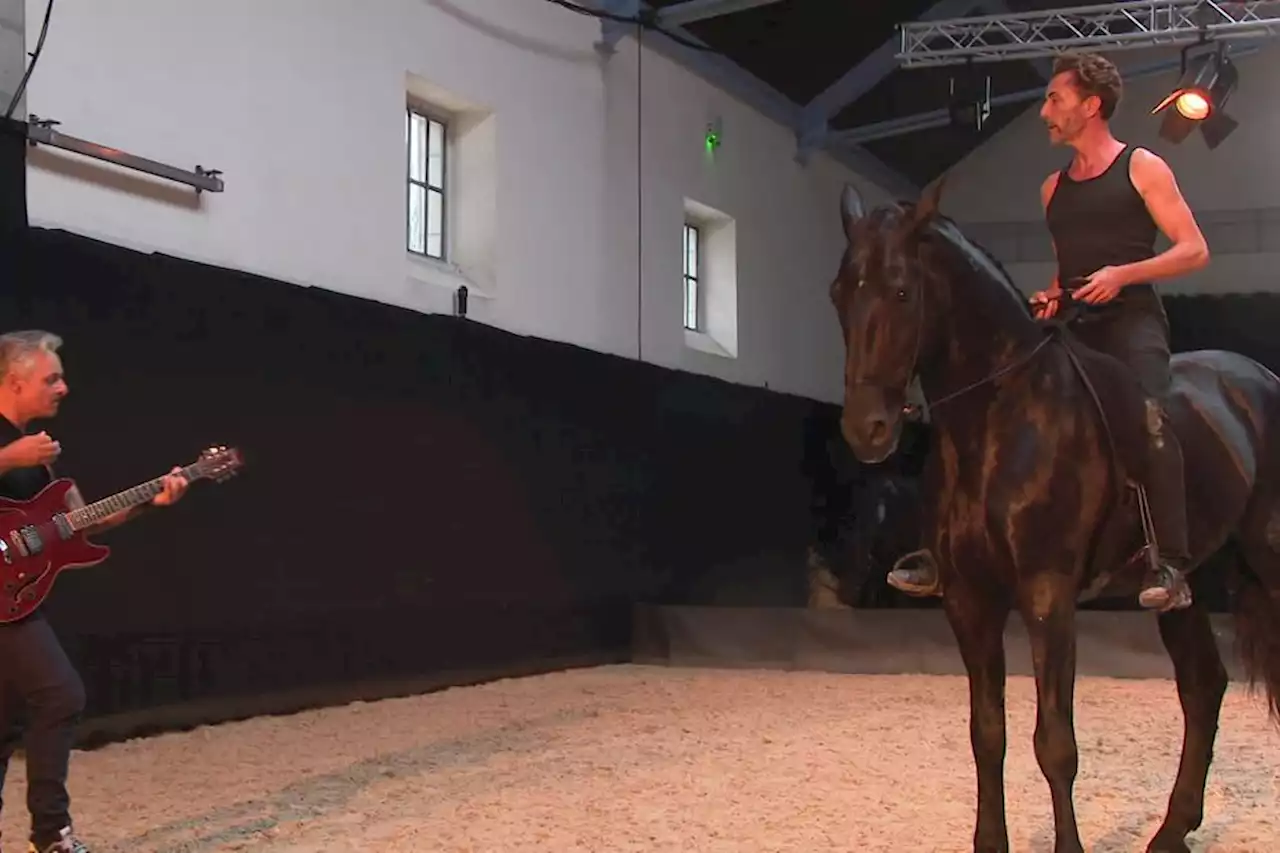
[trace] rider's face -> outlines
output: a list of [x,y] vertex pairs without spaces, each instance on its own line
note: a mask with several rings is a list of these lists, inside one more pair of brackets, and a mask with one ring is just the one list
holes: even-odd
[[1054,76],[1048,84],[1040,115],[1048,129],[1050,141],[1055,144],[1069,144],[1078,138],[1090,121],[1098,115],[1101,105],[1100,99],[1095,95],[1084,95],[1076,85],[1073,71],[1067,71]]

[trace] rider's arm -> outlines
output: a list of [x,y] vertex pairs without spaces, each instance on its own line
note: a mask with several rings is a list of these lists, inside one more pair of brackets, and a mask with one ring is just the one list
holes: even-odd
[[1136,149],[1131,160],[1130,174],[1133,184],[1140,194],[1156,224],[1173,245],[1166,251],[1152,258],[1122,266],[1125,283],[1147,282],[1176,276],[1202,268],[1209,262],[1210,254],[1205,238],[1181,193],[1171,169],[1162,158],[1144,149]]

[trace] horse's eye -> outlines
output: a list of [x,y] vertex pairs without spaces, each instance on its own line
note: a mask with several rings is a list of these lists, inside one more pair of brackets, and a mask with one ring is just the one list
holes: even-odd
[[900,302],[904,302],[908,301],[908,291],[904,288],[900,288],[897,292],[897,298]]

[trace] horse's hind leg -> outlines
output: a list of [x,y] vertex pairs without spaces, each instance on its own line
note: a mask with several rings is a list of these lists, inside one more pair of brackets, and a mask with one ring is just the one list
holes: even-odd
[[1205,786],[1217,731],[1220,710],[1229,679],[1216,644],[1207,612],[1196,603],[1186,609],[1162,613],[1158,619],[1159,633],[1174,665],[1178,694],[1184,717],[1184,738],[1179,768],[1164,821],[1148,847],[1148,853],[1187,853],[1186,835],[1200,826],[1203,816]]

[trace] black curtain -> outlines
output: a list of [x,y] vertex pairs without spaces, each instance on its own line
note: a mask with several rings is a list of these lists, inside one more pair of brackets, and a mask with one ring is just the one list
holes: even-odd
[[93,500],[188,462],[207,444],[236,445],[248,463],[240,476],[224,484],[196,483],[183,503],[103,535],[114,556],[103,566],[63,574],[46,609],[88,682],[90,715],[151,708],[169,702],[418,674],[519,666],[538,660],[627,649],[634,602],[690,600],[711,576],[725,583],[759,582],[724,570],[775,554],[768,572],[791,574],[801,604],[805,548],[814,536],[812,450],[814,423],[834,423],[829,406],[505,332],[454,317],[424,315],[360,299],[115,247],[56,230],[34,229],[4,250],[11,285],[0,294],[4,328],[42,327],[61,334],[71,393],[49,431],[64,444],[62,466]]
[[[0,292],[3,328],[42,327],[61,333],[72,394],[50,430],[65,446],[62,464],[92,500],[191,461],[206,444],[233,444],[243,451],[248,467],[228,484],[197,483],[183,504],[104,535],[114,557],[102,566],[63,574],[46,610],[87,680],[90,717],[134,710],[128,733],[156,727],[166,703],[435,674],[514,670],[568,657],[626,653],[635,602],[804,604],[805,549],[847,533],[859,491],[882,476],[915,476],[922,431],[898,459],[873,469],[856,465],[837,434],[837,407],[515,335],[452,317],[424,315],[356,298],[115,247],[56,230],[20,229],[2,240],[6,285]],[[1176,349],[1223,346],[1280,366],[1280,348],[1271,332],[1280,320],[1280,296],[1174,297],[1167,300]],[[236,714],[225,704],[205,720]]]

